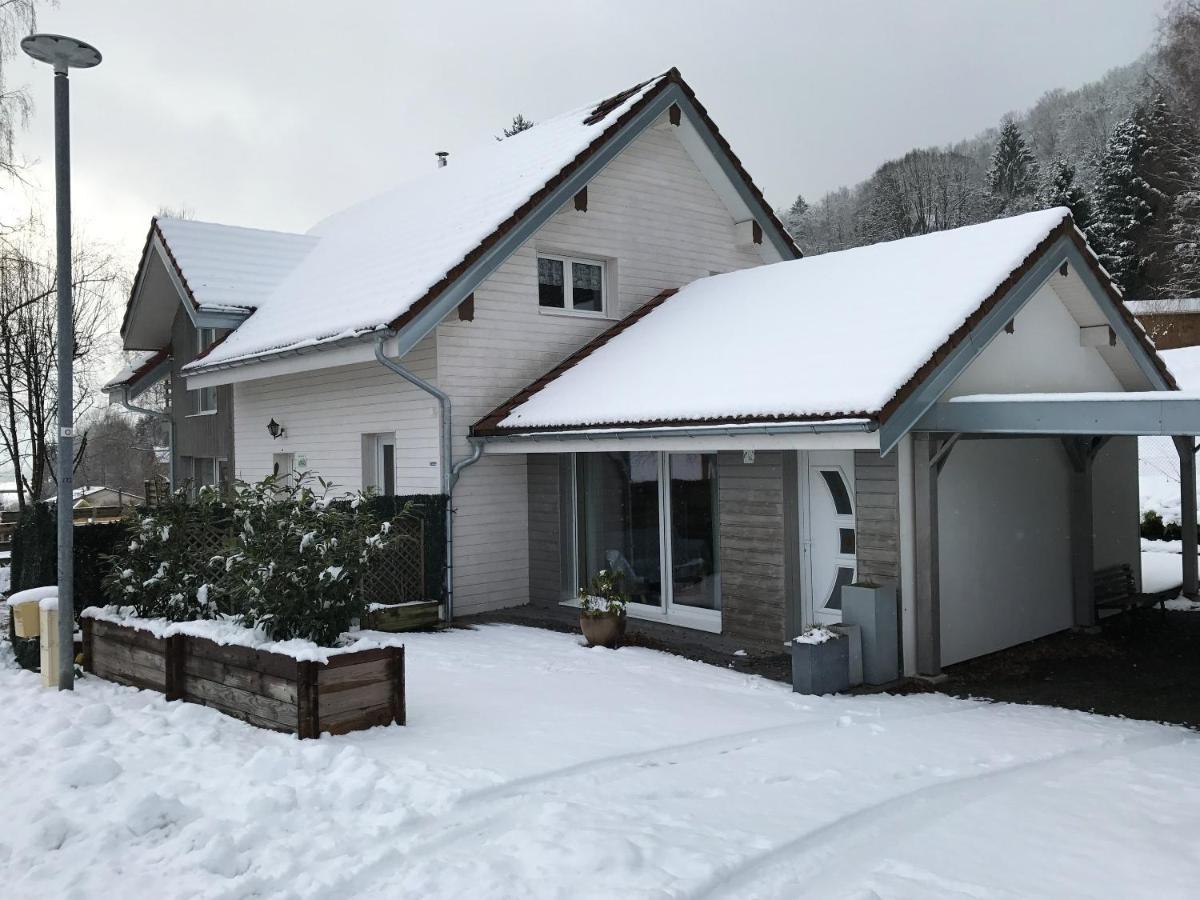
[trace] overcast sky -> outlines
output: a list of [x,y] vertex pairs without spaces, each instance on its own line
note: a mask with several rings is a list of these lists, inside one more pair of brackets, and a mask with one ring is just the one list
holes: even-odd
[[[161,206],[185,206],[203,220],[302,231],[323,216],[434,165],[434,150],[456,151],[497,133],[517,111],[537,120],[612,93],[673,65],[679,67],[773,205],[786,205],[801,191],[808,198],[867,176],[880,162],[918,145],[939,144],[974,134],[1056,86],[1074,87],[1140,55],[1153,41],[1161,0],[1065,0],[826,2],[598,2],[311,2],[307,0],[61,0],[59,7],[41,11],[39,29],[84,37],[105,54],[102,66],[72,76],[75,210],[90,235],[113,243],[126,259],[137,256],[151,215]],[[18,139],[18,151],[40,160],[32,169],[34,201],[50,209],[52,110],[50,71],[20,58],[10,69],[13,83],[29,83],[36,106],[33,119]],[[20,203],[20,192],[9,188],[4,206]]]

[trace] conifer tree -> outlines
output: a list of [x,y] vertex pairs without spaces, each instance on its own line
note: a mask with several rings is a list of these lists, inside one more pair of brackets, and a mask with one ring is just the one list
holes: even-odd
[[1077,227],[1086,230],[1091,223],[1093,213],[1092,202],[1087,192],[1076,184],[1076,167],[1061,157],[1057,157],[1051,165],[1047,180],[1043,186],[1038,198],[1039,203],[1043,208],[1065,207],[1070,210]]
[[996,203],[1001,213],[1012,213],[1026,211],[1032,206],[1038,179],[1038,168],[1036,160],[1015,122],[1010,119],[1004,122],[986,177],[987,191]]
[[1104,155],[1099,163],[1095,192],[1095,219],[1088,230],[1088,236],[1097,252],[1102,264],[1126,294],[1130,295],[1139,288],[1142,259],[1141,250],[1154,218],[1158,196],[1143,174],[1143,162],[1150,140],[1142,121],[1143,116],[1136,111],[1132,116],[1118,124],[1110,136]]

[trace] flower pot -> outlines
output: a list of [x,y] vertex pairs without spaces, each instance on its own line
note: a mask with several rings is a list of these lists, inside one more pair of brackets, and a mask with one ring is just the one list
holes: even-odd
[[580,614],[580,627],[589,647],[598,646],[613,648],[618,647],[625,632],[626,618],[624,613],[616,613],[606,612],[600,613]]
[[842,636],[819,643],[807,643],[798,638],[792,641],[793,692],[812,694],[828,694],[844,692],[850,688],[849,665],[849,639]]

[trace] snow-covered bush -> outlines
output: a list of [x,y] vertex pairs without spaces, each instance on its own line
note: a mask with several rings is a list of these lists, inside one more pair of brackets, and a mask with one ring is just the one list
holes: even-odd
[[141,617],[185,621],[230,616],[250,627],[259,626],[274,640],[305,638],[329,646],[366,611],[362,585],[368,566],[398,538],[391,519],[380,519],[363,493],[334,498],[329,483],[302,475],[293,483],[274,477],[240,488],[228,497],[206,487],[193,499],[181,490],[164,503],[135,516],[131,541],[119,547],[104,585],[109,599]]
[[626,598],[621,586],[623,579],[621,571],[604,569],[600,571],[593,577],[589,586],[580,590],[581,612],[586,615],[618,614],[624,612],[626,605]]
[[239,490],[233,508],[235,543],[219,562],[226,573],[220,590],[247,625],[260,627],[274,640],[305,638],[329,646],[366,612],[362,581],[371,562],[388,549],[398,536],[392,520],[378,518],[362,492],[345,498],[332,498],[330,484],[301,475],[293,486],[274,477]]
[[213,585],[224,576],[219,566],[214,566],[213,557],[222,533],[227,532],[231,518],[230,505],[220,493],[210,488],[202,488],[194,499],[181,489],[152,509],[135,513],[131,522],[132,538],[119,546],[111,558],[112,568],[103,583],[107,598],[120,605],[132,607],[137,616],[182,621],[211,618],[230,609],[218,602],[219,592]]

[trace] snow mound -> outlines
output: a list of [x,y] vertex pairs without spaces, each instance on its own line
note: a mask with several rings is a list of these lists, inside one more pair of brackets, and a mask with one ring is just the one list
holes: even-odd
[[42,601],[51,600],[57,601],[58,593],[57,585],[31,588],[17,592],[9,596],[5,601],[8,606],[13,607],[37,601],[40,605]]

